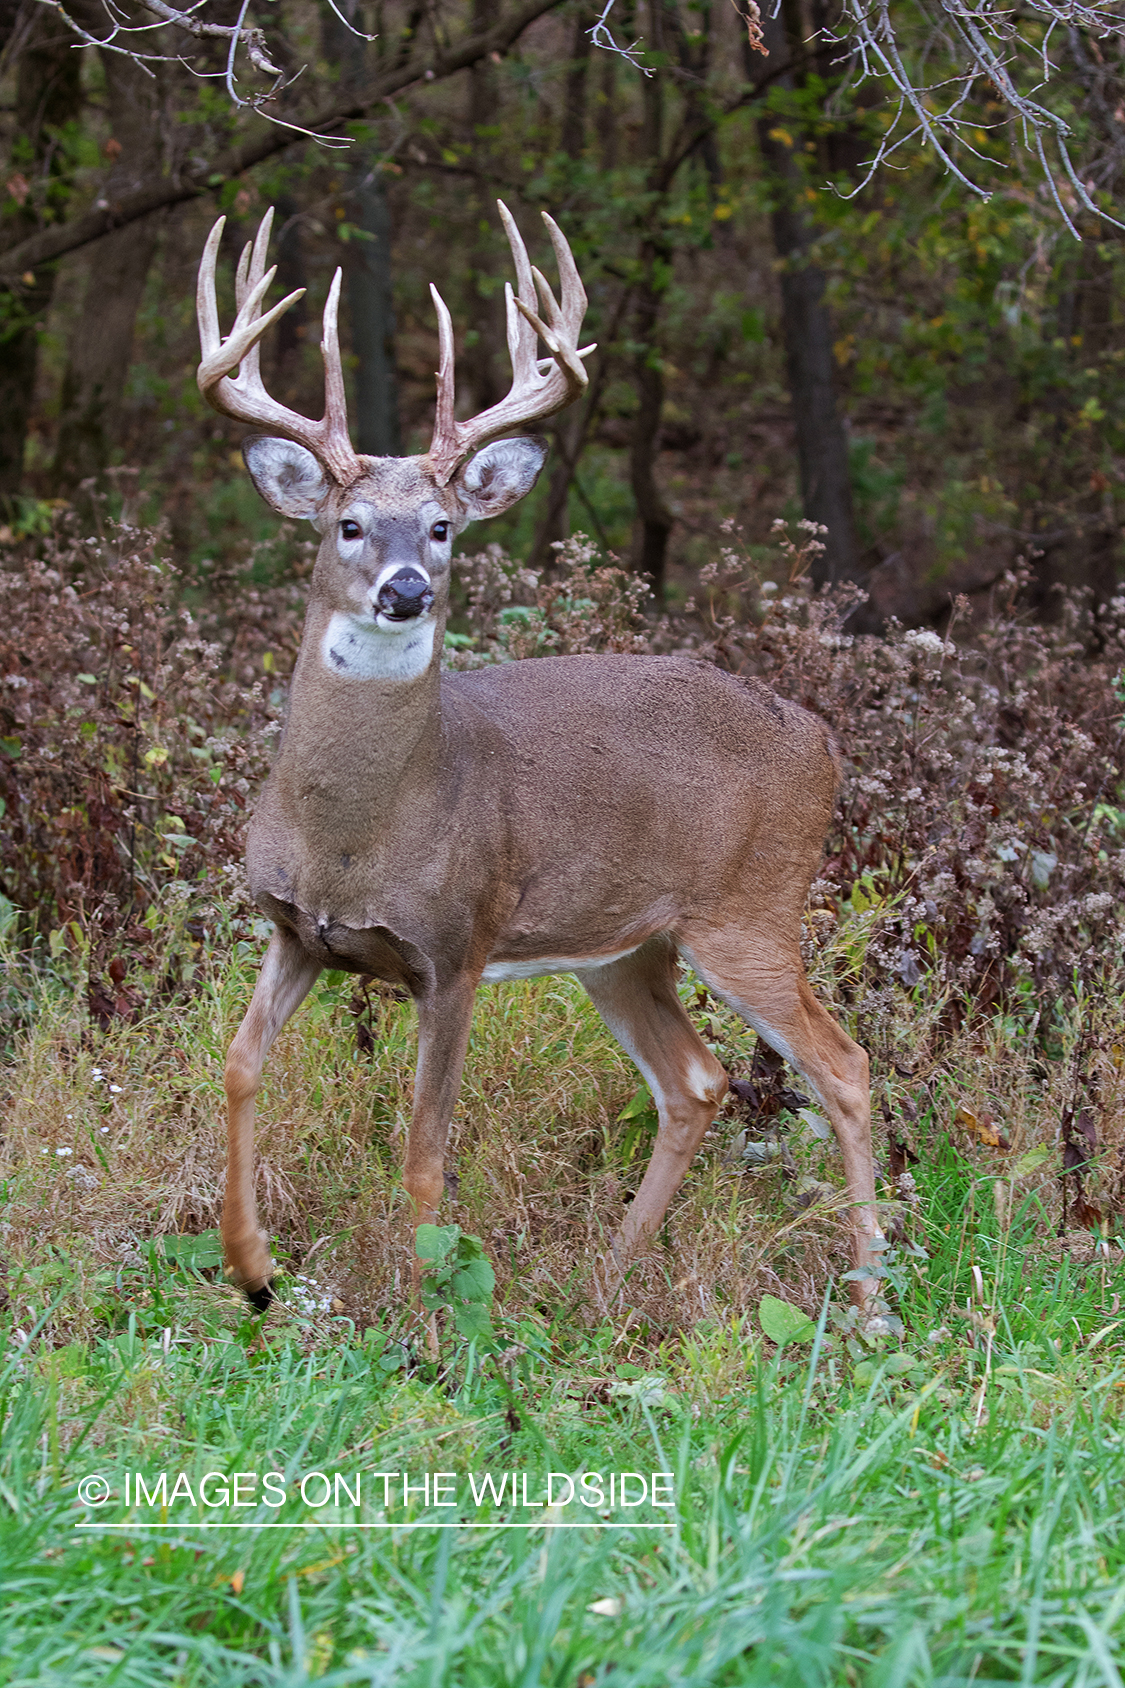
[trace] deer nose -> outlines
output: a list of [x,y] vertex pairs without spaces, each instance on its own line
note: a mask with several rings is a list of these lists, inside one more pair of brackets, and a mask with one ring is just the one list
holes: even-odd
[[418,617],[430,609],[434,596],[428,580],[415,569],[404,567],[391,576],[380,586],[376,599],[377,609],[389,620],[404,621]]

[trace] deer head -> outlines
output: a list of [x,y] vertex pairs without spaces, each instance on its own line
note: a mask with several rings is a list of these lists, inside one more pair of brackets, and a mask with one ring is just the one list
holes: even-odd
[[[242,449],[252,480],[267,503],[284,516],[309,519],[323,536],[313,582],[314,595],[332,622],[324,643],[325,661],[350,674],[409,672],[428,665],[446,606],[453,538],[471,521],[497,516],[531,489],[546,458],[547,442],[534,436],[501,437],[557,412],[581,394],[588,380],[583,361],[595,348],[577,346],[587,299],[568,244],[550,215],[543,213],[561,275],[561,303],[532,264],[508,208],[498,203],[516,268],[518,292],[506,285],[507,337],[513,372],[512,388],[503,400],[470,420],[456,421],[453,330],[449,310],[433,285],[440,344],[435,427],[430,447],[424,456],[396,459],[358,455],[350,444],[337,324],[341,271],[336,271],[325,306],[321,347],[325,369],[325,412],[319,422],[303,417],[270,397],[260,375],[262,334],[302,295],[298,289],[263,314],[262,305],[277,268],[265,268],[273,211],[266,211],[253,244],[245,247],[236,270],[236,321],[225,339],[220,334],[215,284],[216,260],[225,220],[218,219],[206,244],[199,271],[197,305],[202,355],[197,380],[205,400],[220,413],[267,430],[247,438]],[[550,355],[540,360],[536,340],[542,340]]]

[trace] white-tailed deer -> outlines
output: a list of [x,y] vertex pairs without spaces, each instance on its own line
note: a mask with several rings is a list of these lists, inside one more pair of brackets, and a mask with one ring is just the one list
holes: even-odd
[[[443,1190],[443,1158],[480,982],[573,971],[644,1077],[659,1109],[659,1128],[648,1169],[599,1273],[608,1291],[656,1231],[728,1089],[727,1074],[695,1031],[676,993],[677,956],[802,1074],[827,1111],[843,1154],[858,1270],[871,1273],[878,1248],[866,1056],[810,994],[799,955],[802,911],[833,809],[839,767],[825,725],[761,684],[683,657],[551,656],[445,676],[440,668],[454,537],[471,521],[498,515],[532,487],[547,453],[541,438],[499,436],[561,410],[587,383],[578,339],[587,300],[566,239],[546,216],[562,284],[557,303],[501,204],[519,287],[505,290],[513,383],[508,397],[468,422],[454,420],[454,345],[449,311],[432,288],[441,330],[436,425],[428,454],[389,460],[356,455],[349,441],[336,323],[338,271],[324,312],[325,418],[314,423],[270,399],[259,374],[260,335],[299,295],[262,314],[271,212],[237,267],[235,326],[221,339],[214,286],[221,220],[209,236],[199,272],[200,390],[217,411],[270,430],[245,441],[246,466],[263,498],[284,516],[309,518],[322,535],[283,737],[250,830],[247,861],[252,895],[276,925],[252,1001],[226,1059],[229,1159],[222,1231],[229,1270],[259,1308],[269,1302],[272,1262],[256,1216],[253,1167],[254,1100],[268,1049],[325,966],[372,975],[408,989],[418,1006],[419,1052],[404,1179],[417,1223],[434,1222]],[[861,1306],[875,1304],[874,1274],[854,1283]]]

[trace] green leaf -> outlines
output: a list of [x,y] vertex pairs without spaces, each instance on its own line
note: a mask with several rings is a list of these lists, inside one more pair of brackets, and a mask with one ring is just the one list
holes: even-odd
[[454,1322],[460,1334],[469,1340],[492,1338],[494,1334],[487,1307],[475,1302],[453,1308]]
[[912,1371],[917,1368],[917,1362],[914,1356],[906,1352],[900,1352],[890,1356],[885,1363],[884,1369],[887,1375],[898,1375]]
[[647,1085],[641,1084],[625,1107],[617,1117],[619,1122],[623,1122],[638,1118],[654,1110],[652,1095]]
[[1016,1161],[1012,1170],[1015,1176],[1025,1176],[1034,1172],[1044,1165],[1051,1157],[1052,1152],[1049,1147],[1041,1145],[1029,1150]]
[[829,1121],[817,1111],[811,1108],[800,1108],[799,1115],[806,1127],[813,1136],[820,1140],[829,1140],[832,1136],[832,1130]]
[[195,1269],[208,1269],[222,1265],[223,1255],[221,1238],[218,1230],[213,1229],[196,1235],[175,1235],[165,1236],[161,1239],[165,1257],[176,1264]]
[[804,1342],[811,1341],[815,1335],[816,1325],[802,1310],[773,1296],[764,1296],[759,1304],[758,1315],[762,1331],[774,1342],[782,1344],[792,1341]]
[[495,1274],[490,1262],[485,1258],[471,1259],[454,1274],[451,1287],[454,1294],[467,1300],[487,1301],[492,1295],[495,1285]]
[[1056,855],[1050,852],[1037,850],[1032,852],[1030,860],[1032,883],[1036,889],[1043,890],[1048,888],[1052,873],[1059,863]]
[[417,1256],[421,1259],[442,1263],[459,1236],[459,1226],[440,1227],[430,1224],[423,1224],[418,1227],[415,1236],[415,1247]]

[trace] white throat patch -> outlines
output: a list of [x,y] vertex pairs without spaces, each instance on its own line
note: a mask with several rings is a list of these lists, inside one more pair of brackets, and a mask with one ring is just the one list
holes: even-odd
[[404,682],[418,677],[429,667],[433,653],[435,622],[432,617],[403,624],[401,630],[385,631],[370,621],[342,612],[334,612],[321,642],[321,660],[330,673],[357,680],[379,679]]

